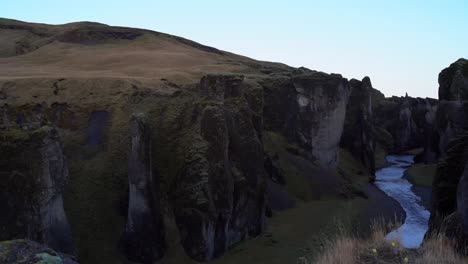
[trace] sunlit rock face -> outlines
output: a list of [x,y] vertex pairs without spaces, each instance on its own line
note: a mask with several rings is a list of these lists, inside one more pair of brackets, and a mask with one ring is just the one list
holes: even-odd
[[0,207],[4,213],[0,217],[0,224],[5,231],[0,235],[0,239],[4,240],[15,238],[26,237],[46,244],[57,251],[68,253],[73,253],[74,249],[71,231],[63,205],[63,194],[68,181],[68,169],[67,162],[62,150],[62,146],[57,131],[49,127],[43,127],[33,130],[26,131],[19,128],[11,128],[1,131],[2,140],[0,149],[2,158],[0,164],[1,171],[5,176],[0,185],[2,200]]
[[329,168],[335,168],[338,162],[338,150],[343,129],[347,103],[350,91],[349,82],[339,74],[327,74],[313,71],[309,71],[288,77],[278,77],[265,80],[262,84],[265,89],[265,107],[264,112],[266,129],[280,132],[292,141],[304,148],[309,150],[310,156],[323,166]]

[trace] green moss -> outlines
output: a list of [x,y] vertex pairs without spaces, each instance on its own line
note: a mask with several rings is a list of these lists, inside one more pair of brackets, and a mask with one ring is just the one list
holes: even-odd
[[338,168],[345,180],[345,187],[354,194],[354,193],[361,192],[365,184],[367,184],[373,177],[359,160],[355,159],[349,151],[344,149],[340,149],[339,156],[339,161]]
[[35,255],[38,260],[35,264],[61,264],[63,263],[62,259],[58,256],[53,256],[47,253],[40,253]]
[[65,153],[68,158],[70,177],[70,182],[64,196],[64,205],[72,230],[73,235],[79,254],[79,262],[84,263],[121,263],[122,257],[117,246],[125,225],[125,219],[126,213],[120,209],[121,205],[126,200],[127,182],[128,120],[130,116],[114,110],[111,114],[112,119],[107,130],[105,142],[102,146],[92,147],[84,145],[86,134],[85,128],[75,131],[69,131],[63,134],[63,138]]
[[375,148],[374,155],[375,159],[375,163],[376,169],[379,169],[384,167],[387,163],[386,159],[387,153],[387,152],[383,146],[381,144],[377,143]]
[[417,186],[428,187],[432,187],[432,185],[436,172],[437,168],[437,164],[415,164],[405,172],[407,177],[410,182]]
[[287,141],[283,136],[278,133],[270,131],[264,131],[263,137],[264,149],[270,156],[278,156],[280,165],[285,174],[286,188],[289,193],[293,194],[300,199],[304,201],[309,201],[315,196],[312,192],[313,188],[311,188],[311,182],[307,180],[306,172],[301,170],[295,166],[290,157],[288,149],[298,150],[297,146],[291,145]]
[[29,135],[26,131],[19,129],[11,129],[0,132],[0,136],[3,141],[13,141],[11,142],[25,141],[29,140]]

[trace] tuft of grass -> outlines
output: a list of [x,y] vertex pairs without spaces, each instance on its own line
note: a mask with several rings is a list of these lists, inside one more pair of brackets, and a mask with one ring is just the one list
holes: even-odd
[[427,239],[419,249],[407,249],[403,248],[401,242],[397,240],[393,241],[385,240],[385,236],[388,232],[390,227],[394,228],[394,224],[386,224],[381,221],[375,223],[372,228],[373,232],[370,236],[364,239],[360,239],[354,236],[345,233],[332,239],[324,241],[324,246],[320,255],[313,261],[308,261],[304,262],[304,257],[300,258],[298,262],[305,263],[330,264],[390,264],[403,263],[426,264],[455,264],[468,263],[468,259],[460,255],[456,252],[454,243],[442,235],[433,236]]
[[468,259],[462,257],[455,251],[453,242],[444,236],[439,234],[439,235],[433,237],[424,243],[421,249],[422,253],[417,263],[420,264],[429,264],[452,263],[456,264],[461,263],[468,263]]

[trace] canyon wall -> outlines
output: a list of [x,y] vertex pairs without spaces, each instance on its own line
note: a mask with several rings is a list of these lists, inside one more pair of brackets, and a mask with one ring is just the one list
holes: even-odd
[[375,130],[374,125],[372,102],[373,100],[372,92],[373,88],[369,77],[366,77],[361,81],[353,79],[350,82],[352,89],[346,111],[346,115],[343,132],[341,140],[341,144],[344,148],[349,149],[351,153],[359,159],[369,171],[371,174],[375,174],[375,145],[373,131]]
[[438,143],[438,134],[436,130],[437,121],[436,116],[438,105],[438,100],[429,98],[413,98],[408,96],[402,97],[393,96],[388,98],[381,98],[377,99],[374,105],[374,112],[376,128],[375,133],[376,139],[388,152],[395,153],[399,153],[413,149],[420,148],[424,149],[423,154],[418,158],[426,162],[435,162],[439,156]]
[[442,158],[438,165],[436,177],[433,183],[433,196],[431,208],[430,228],[428,236],[438,232],[443,232],[451,238],[454,238],[460,251],[468,254],[468,190],[467,179],[468,169],[467,165],[468,159],[468,132],[466,124],[468,91],[468,60],[460,59],[441,72],[439,76],[439,94],[440,102],[437,114],[437,129],[440,135],[439,148]]

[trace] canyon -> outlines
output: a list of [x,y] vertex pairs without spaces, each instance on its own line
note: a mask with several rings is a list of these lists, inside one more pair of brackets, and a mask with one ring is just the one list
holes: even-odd
[[[351,208],[343,218],[352,219],[354,229],[367,231],[373,219],[405,219],[405,212],[397,202],[383,193],[373,184],[375,171],[386,165],[385,155],[415,152],[417,163],[434,164],[440,160],[432,189],[430,233],[445,225],[455,227],[447,233],[459,242],[461,250],[468,250],[468,160],[466,128],[468,85],[468,62],[461,58],[439,75],[439,98],[386,97],[373,87],[369,77],[349,80],[339,74],[331,74],[269,62],[258,61],[163,33],[84,22],[61,25],[47,25],[0,19],[0,208],[4,213],[0,217],[0,258],[16,261],[15,250],[2,254],[2,247],[25,244],[34,252],[57,252],[70,261],[84,263],[185,263],[215,261],[237,263],[252,252],[247,249],[235,256],[231,253],[244,246],[275,254],[255,241],[276,244],[275,236],[288,237],[274,230],[289,228],[282,221],[306,219],[296,225],[298,233],[314,232],[314,223],[306,217],[317,218],[319,230],[343,208]],[[270,262],[295,261],[299,253],[292,251]],[[323,218],[314,213],[330,210]],[[302,226],[313,231],[303,232]]]

